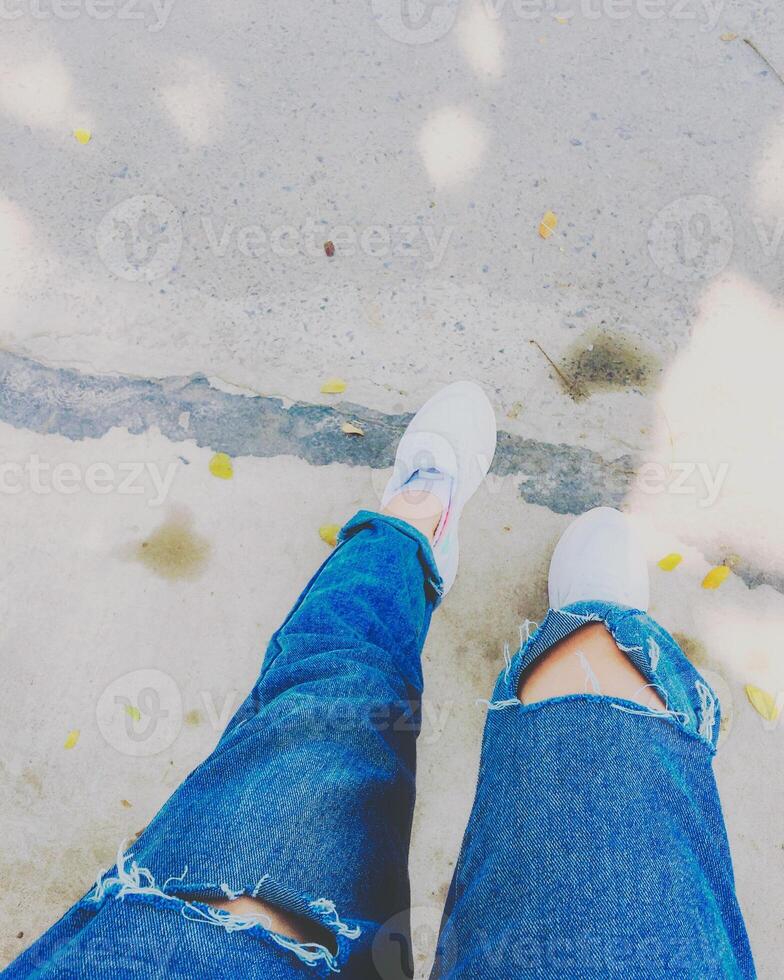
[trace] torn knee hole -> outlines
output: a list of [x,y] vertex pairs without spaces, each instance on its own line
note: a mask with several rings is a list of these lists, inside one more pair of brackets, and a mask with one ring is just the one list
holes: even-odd
[[581,627],[554,645],[521,676],[518,688],[518,697],[525,705],[571,694],[592,694],[624,698],[656,711],[665,710],[666,706],[656,690],[618,646],[603,623],[590,623]]
[[231,889],[227,884],[212,886],[197,885],[187,888],[188,867],[179,875],[169,877],[159,885],[150,870],[141,866],[120,846],[115,867],[99,875],[94,887],[82,900],[85,905],[100,906],[111,900],[144,901],[177,912],[190,922],[205,924],[223,929],[228,933],[241,932],[261,938],[291,952],[301,961],[311,966],[323,963],[331,972],[339,972],[339,959],[347,954],[347,943],[358,938],[363,930],[357,925],[351,925],[340,918],[334,902],[325,898],[312,900],[296,897],[296,901],[307,914],[286,909],[257,897],[262,887],[271,888],[279,895],[284,890],[265,875],[248,891]]
[[289,939],[306,944],[318,944],[327,948],[333,956],[337,953],[337,945],[334,934],[320,923],[307,917],[275,906],[261,899],[248,895],[235,895],[230,893],[228,898],[217,898],[211,895],[174,893],[184,901],[197,901],[241,918],[251,919],[256,918],[262,926]]

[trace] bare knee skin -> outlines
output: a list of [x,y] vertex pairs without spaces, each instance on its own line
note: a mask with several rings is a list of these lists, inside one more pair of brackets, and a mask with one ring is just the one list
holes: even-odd
[[[197,900],[216,908],[226,910],[232,914],[248,918],[259,917],[262,925],[279,934],[303,943],[318,943],[335,952],[334,936],[326,929],[306,918],[278,908],[262,900],[248,896],[241,896],[235,899],[227,899],[202,896],[195,896]],[[188,896],[182,896],[189,900],[193,900],[194,896]]]
[[655,710],[665,710],[666,706],[655,689],[646,686],[647,680],[618,648],[604,625],[597,623],[584,626],[556,644],[522,676],[518,688],[518,696],[525,705],[559,696],[577,693],[593,693],[619,697],[636,702]]

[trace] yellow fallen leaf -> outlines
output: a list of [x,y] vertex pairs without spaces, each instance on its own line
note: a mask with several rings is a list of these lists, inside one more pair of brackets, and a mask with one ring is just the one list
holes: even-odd
[[320,392],[326,394],[337,394],[342,393],[346,390],[347,382],[339,378],[331,378],[324,382],[321,387]]
[[557,226],[558,220],[557,215],[551,211],[547,211],[543,217],[539,226],[538,233],[544,239],[549,238]]
[[721,565],[715,567],[708,572],[702,582],[703,589],[717,589],[726,579],[730,573],[730,568],[725,565]]
[[341,427],[342,432],[349,435],[364,436],[364,430],[355,422],[344,422]]
[[77,128],[73,133],[74,137],[80,144],[84,145],[88,143],[91,139],[91,131],[83,128]]
[[779,714],[779,710],[772,696],[766,691],[752,685],[745,685],[745,692],[752,705],[759,714],[768,721],[775,721]]
[[682,562],[682,555],[678,553],[669,553],[657,562],[659,568],[668,572],[673,570]]
[[228,480],[232,478],[233,474],[233,467],[231,458],[225,453],[216,453],[209,462],[209,469],[212,475],[221,479]]
[[722,34],[720,38],[723,42],[730,42],[736,40],[738,36],[736,33],[731,32],[727,32]]
[[129,800],[125,799],[121,799],[120,804],[125,808],[131,808],[132,806],[131,802]]
[[125,708],[126,713],[136,722],[141,721],[141,713],[138,707],[131,705],[126,705]]
[[319,535],[323,541],[333,547],[335,547],[337,543],[337,536],[340,530],[340,525],[336,524],[328,524],[320,527],[319,530]]
[[64,743],[64,749],[73,749],[76,745],[79,739],[80,734],[80,730],[71,730],[68,734]]

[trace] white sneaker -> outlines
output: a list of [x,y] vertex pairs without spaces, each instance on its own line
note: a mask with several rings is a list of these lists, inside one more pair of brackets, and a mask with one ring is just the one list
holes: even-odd
[[558,609],[579,601],[602,600],[647,611],[649,604],[649,578],[645,556],[627,517],[619,511],[608,507],[598,507],[587,512],[576,519],[569,525],[556,545],[550,564],[548,584],[550,607]]
[[404,489],[431,492],[441,500],[443,511],[434,535],[433,552],[439,572],[443,580],[443,595],[448,592],[456,577],[459,557],[458,526],[464,506],[481,484],[491,465],[496,445],[496,424],[493,409],[483,390],[472,381],[460,381],[443,388],[427,401],[411,420],[397,448],[394,472],[382,496],[382,507]]

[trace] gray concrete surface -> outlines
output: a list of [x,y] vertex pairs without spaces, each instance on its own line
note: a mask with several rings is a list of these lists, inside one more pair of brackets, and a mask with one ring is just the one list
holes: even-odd
[[[424,972],[474,786],[483,714],[475,700],[486,695],[522,620],[544,613],[548,554],[570,515],[598,502],[623,506],[638,521],[651,560],[654,608],[719,689],[727,719],[717,768],[743,906],[762,978],[782,976],[782,727],[757,715],[743,692],[749,682],[777,696],[784,688],[780,635],[784,605],[781,402],[784,82],[784,13],[778,4],[744,0],[565,0],[556,4],[485,2],[253,3],[61,4],[6,3],[0,45],[2,192],[0,199],[0,457],[2,461],[2,630],[0,959],[7,961],[68,906],[214,744],[227,717],[255,676],[264,644],[327,549],[317,530],[377,501],[404,416],[443,382],[470,376],[488,388],[502,431],[494,472],[466,516],[460,577],[434,624],[425,652],[429,713],[422,742],[412,866],[418,963]],[[117,691],[155,687],[171,715],[137,741],[112,709]],[[235,459],[232,481],[211,476],[208,461],[221,450]],[[734,571],[715,592],[700,588],[708,569],[725,561]],[[321,383],[334,375],[347,381],[344,395],[321,395]],[[548,208],[560,221],[547,241],[536,230]],[[654,564],[671,551],[684,557],[671,574]],[[344,436],[344,420],[360,419],[365,437]],[[71,136],[78,126],[93,132],[85,146]]]

